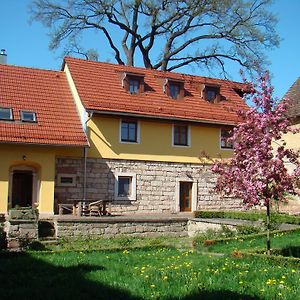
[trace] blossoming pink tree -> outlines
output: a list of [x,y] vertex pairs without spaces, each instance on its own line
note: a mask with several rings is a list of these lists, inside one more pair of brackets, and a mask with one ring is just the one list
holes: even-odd
[[[213,166],[213,171],[219,175],[217,181],[216,190],[227,195],[231,195],[242,199],[245,206],[248,208],[255,206],[265,206],[267,210],[268,238],[267,245],[268,255],[270,252],[270,241],[269,237],[270,219],[270,201],[276,201],[287,202],[287,194],[296,194],[295,188],[298,184],[298,178],[300,174],[300,168],[298,160],[298,153],[286,148],[282,138],[283,134],[292,131],[289,120],[286,116],[288,105],[288,100],[283,100],[278,104],[272,96],[273,88],[270,83],[268,71],[258,80],[257,84],[250,84],[250,93],[248,96],[253,103],[249,110],[237,112],[243,121],[233,129],[231,140],[234,146],[233,158],[216,162]],[[292,171],[287,171],[286,162],[292,163],[294,167]]]

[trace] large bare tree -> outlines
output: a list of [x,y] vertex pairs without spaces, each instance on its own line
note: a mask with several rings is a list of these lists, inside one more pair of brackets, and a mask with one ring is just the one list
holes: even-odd
[[233,61],[247,68],[253,66],[254,61],[261,63],[265,61],[265,50],[278,46],[279,38],[275,30],[276,18],[268,10],[272,0],[33,0],[31,7],[31,15],[33,20],[39,21],[49,28],[51,37],[50,48],[55,50],[63,41],[73,46],[80,35],[89,29],[97,29],[99,33],[99,41],[105,40],[107,44],[113,51],[116,62],[120,64],[134,65],[134,60],[137,55],[141,55],[145,67],[170,71],[192,63],[210,68],[218,66],[226,75],[226,62]]

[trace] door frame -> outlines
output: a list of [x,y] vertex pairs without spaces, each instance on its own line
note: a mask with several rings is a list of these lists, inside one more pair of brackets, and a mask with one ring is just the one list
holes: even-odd
[[10,168],[9,175],[9,194],[8,209],[12,209],[12,200],[13,180],[13,176],[14,172],[21,171],[31,171],[32,173],[32,207],[37,206],[39,202],[39,193],[40,181],[38,176],[38,172],[36,168],[26,165],[18,165]]
[[193,180],[189,178],[184,177],[182,178],[178,178],[176,179],[175,196],[175,212],[180,212],[180,183],[183,182],[190,182],[192,183],[192,187],[191,208],[191,212],[196,211],[197,207],[198,186],[198,182]]

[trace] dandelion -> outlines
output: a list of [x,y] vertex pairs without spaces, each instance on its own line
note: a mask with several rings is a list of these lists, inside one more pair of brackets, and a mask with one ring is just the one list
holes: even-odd
[[168,276],[164,276],[163,279],[163,280],[167,280],[168,278]]
[[245,282],[241,281],[238,283],[242,285],[242,284]]
[[297,271],[294,269],[292,269],[291,272],[294,273]]
[[155,285],[153,284],[150,285],[151,288],[155,288]]

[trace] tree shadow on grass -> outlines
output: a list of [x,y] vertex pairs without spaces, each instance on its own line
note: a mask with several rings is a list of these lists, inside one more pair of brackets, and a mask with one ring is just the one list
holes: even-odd
[[300,258],[300,247],[298,246],[290,246],[285,248],[284,248],[280,250],[279,254],[283,256],[290,257]]
[[[68,259],[58,262],[61,264],[57,266],[57,258],[53,254],[53,264],[44,261],[43,258],[36,258],[29,254],[25,253],[0,253],[0,300],[28,299],[33,300],[37,299],[50,300],[63,299],[67,300],[92,299],[119,300],[138,300],[147,299],[132,295],[129,291],[116,287],[112,287],[98,281],[92,280],[88,278],[90,272],[105,272],[106,268],[98,264],[85,264],[79,263],[75,266],[68,266]],[[247,295],[235,293],[227,290],[213,291],[205,291],[201,290],[184,297],[178,297],[163,298],[166,300],[192,300],[196,299],[211,300],[256,300],[260,298]],[[115,278],[116,283],[121,279]]]
[[99,265],[79,264],[76,266],[55,266],[55,260],[50,264],[40,259],[36,259],[29,254],[15,254],[8,253],[4,254],[0,254],[0,299],[28,299],[32,300],[39,299],[67,299],[75,300],[80,299],[106,299],[119,300],[123,299],[136,300],[142,299],[134,296],[127,291],[87,279],[89,272],[100,271],[105,271],[104,267]]

